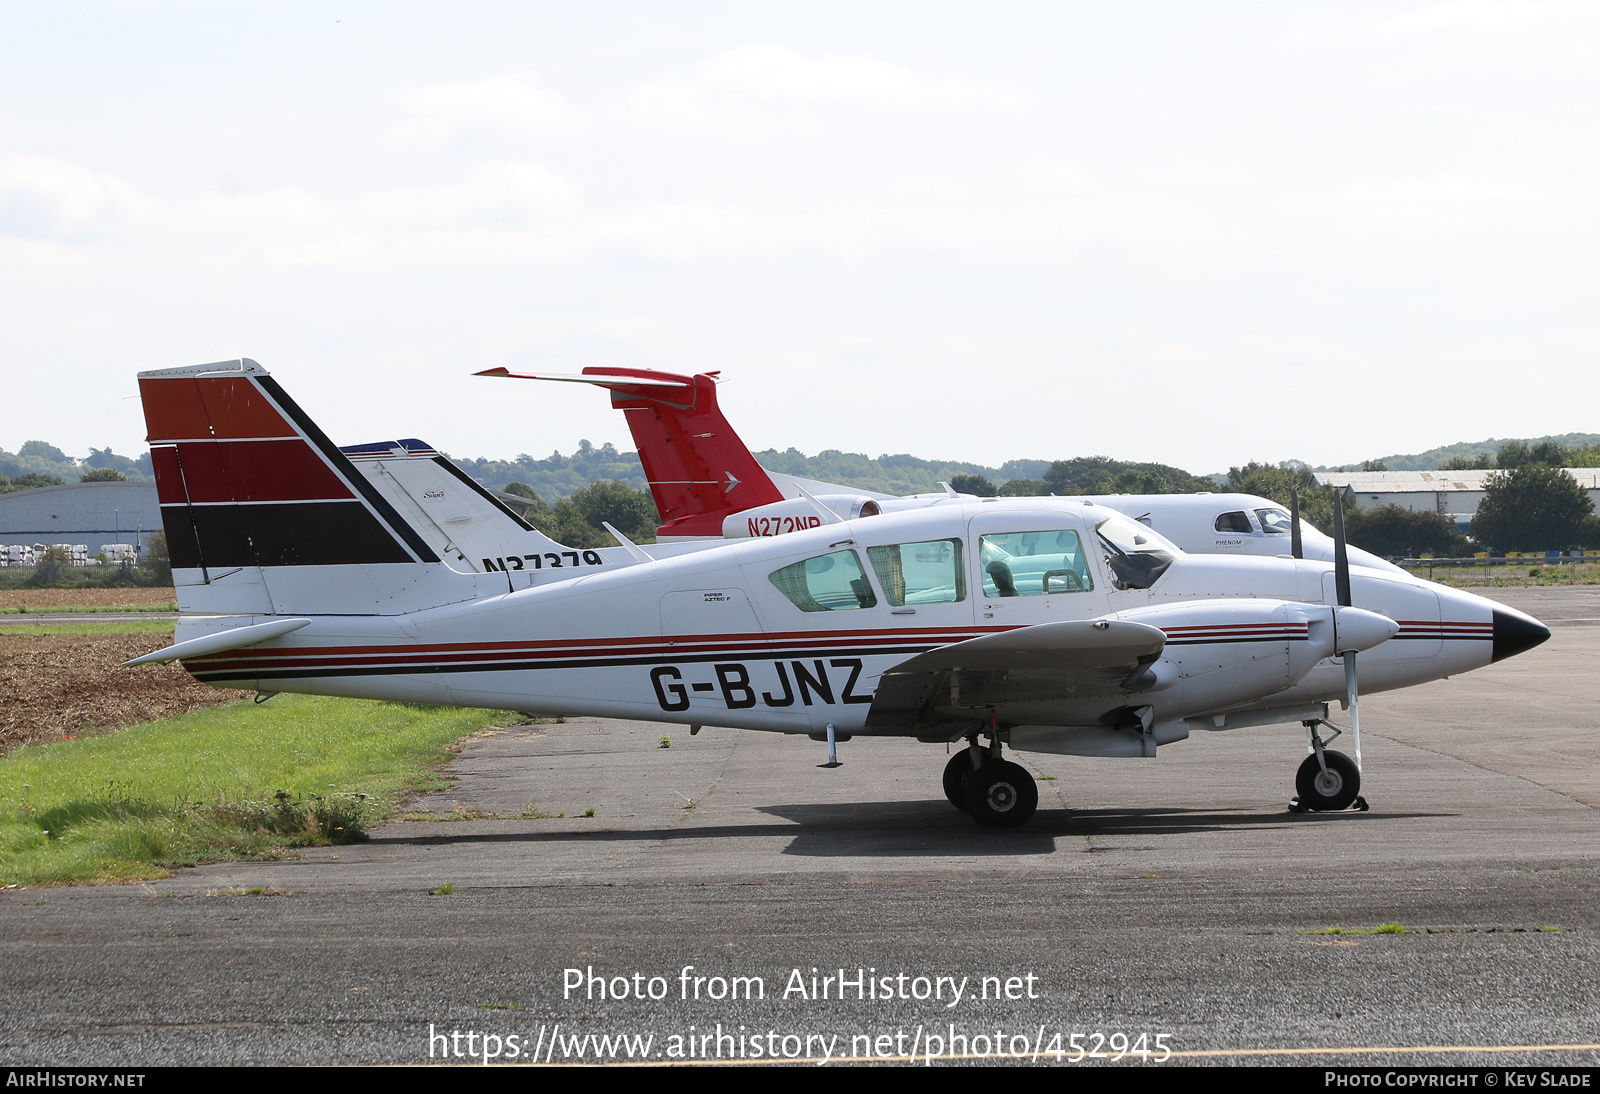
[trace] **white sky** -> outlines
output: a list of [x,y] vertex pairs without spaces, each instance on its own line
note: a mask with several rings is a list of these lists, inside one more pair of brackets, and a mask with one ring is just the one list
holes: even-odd
[[980,462],[1102,454],[1212,471],[1251,459],[1339,463],[1461,440],[1599,430],[1600,357],[1600,3],[1579,2],[999,4],[170,3],[8,4],[0,60],[0,448],[37,436],[82,456],[90,446],[143,449],[134,372],[248,355],[262,362],[340,444],[415,435],[462,456],[567,453],[581,437],[631,447],[621,415],[590,389],[469,378],[486,366],[569,371],[596,364],[724,371],[723,406],[750,446],[889,452]]

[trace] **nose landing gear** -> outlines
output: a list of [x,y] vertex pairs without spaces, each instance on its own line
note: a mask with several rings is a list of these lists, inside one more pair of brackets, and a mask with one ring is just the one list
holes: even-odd
[[[1289,811],[1299,813],[1308,812],[1339,811],[1352,808],[1365,812],[1369,809],[1368,803],[1359,795],[1361,776],[1356,764],[1343,754],[1328,750],[1319,732],[1320,726],[1327,723],[1312,721],[1306,724],[1312,752],[1299,767],[1296,777],[1297,797],[1290,802]],[[1341,731],[1330,725],[1336,737]]]

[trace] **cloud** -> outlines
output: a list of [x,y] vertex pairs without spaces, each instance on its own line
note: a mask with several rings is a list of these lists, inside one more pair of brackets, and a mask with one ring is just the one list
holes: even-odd
[[1393,33],[1416,33],[1451,32],[1488,35],[1546,30],[1576,24],[1600,25],[1600,10],[1589,0],[1445,0],[1445,2],[1416,7],[1384,18],[1379,24],[1380,29]]
[[900,65],[868,56],[848,55],[808,57],[784,46],[753,44],[730,49],[708,60],[686,78],[640,88],[629,100],[626,112],[637,120],[675,132],[712,136],[759,137],[785,133],[817,133],[823,130],[817,108],[851,105],[886,110],[968,109],[989,110],[1020,110],[1031,104],[1027,95],[965,79],[928,78]]
[[430,140],[442,140],[461,133],[561,133],[582,130],[588,120],[560,96],[530,84],[530,73],[519,72],[468,83],[430,85],[413,90],[405,98],[415,117],[407,129]]
[[1291,201],[1289,206],[1312,210],[1345,209],[1369,216],[1454,226],[1510,213],[1533,210],[1549,203],[1549,196],[1541,190],[1516,182],[1444,175],[1432,179],[1408,178],[1355,184],[1333,193],[1305,195]]
[[34,239],[91,236],[114,232],[146,206],[135,189],[114,176],[75,165],[47,155],[0,153],[0,235]]

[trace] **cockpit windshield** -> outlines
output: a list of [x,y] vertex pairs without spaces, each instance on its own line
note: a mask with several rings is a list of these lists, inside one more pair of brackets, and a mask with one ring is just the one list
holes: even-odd
[[1113,514],[1097,524],[1096,531],[1105,551],[1105,559],[1116,578],[1114,584],[1120,589],[1142,589],[1151,587],[1183,551],[1151,528],[1119,514]]
[[1255,511],[1265,534],[1272,535],[1290,535],[1292,531],[1292,524],[1290,514],[1282,509],[1274,508],[1263,508]]

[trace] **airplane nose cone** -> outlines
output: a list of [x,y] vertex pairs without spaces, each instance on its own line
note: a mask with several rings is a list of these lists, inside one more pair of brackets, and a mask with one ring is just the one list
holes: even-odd
[[1505,606],[1496,605],[1493,610],[1493,644],[1492,661],[1497,662],[1530,649],[1546,641],[1551,636],[1549,628],[1530,616]]

